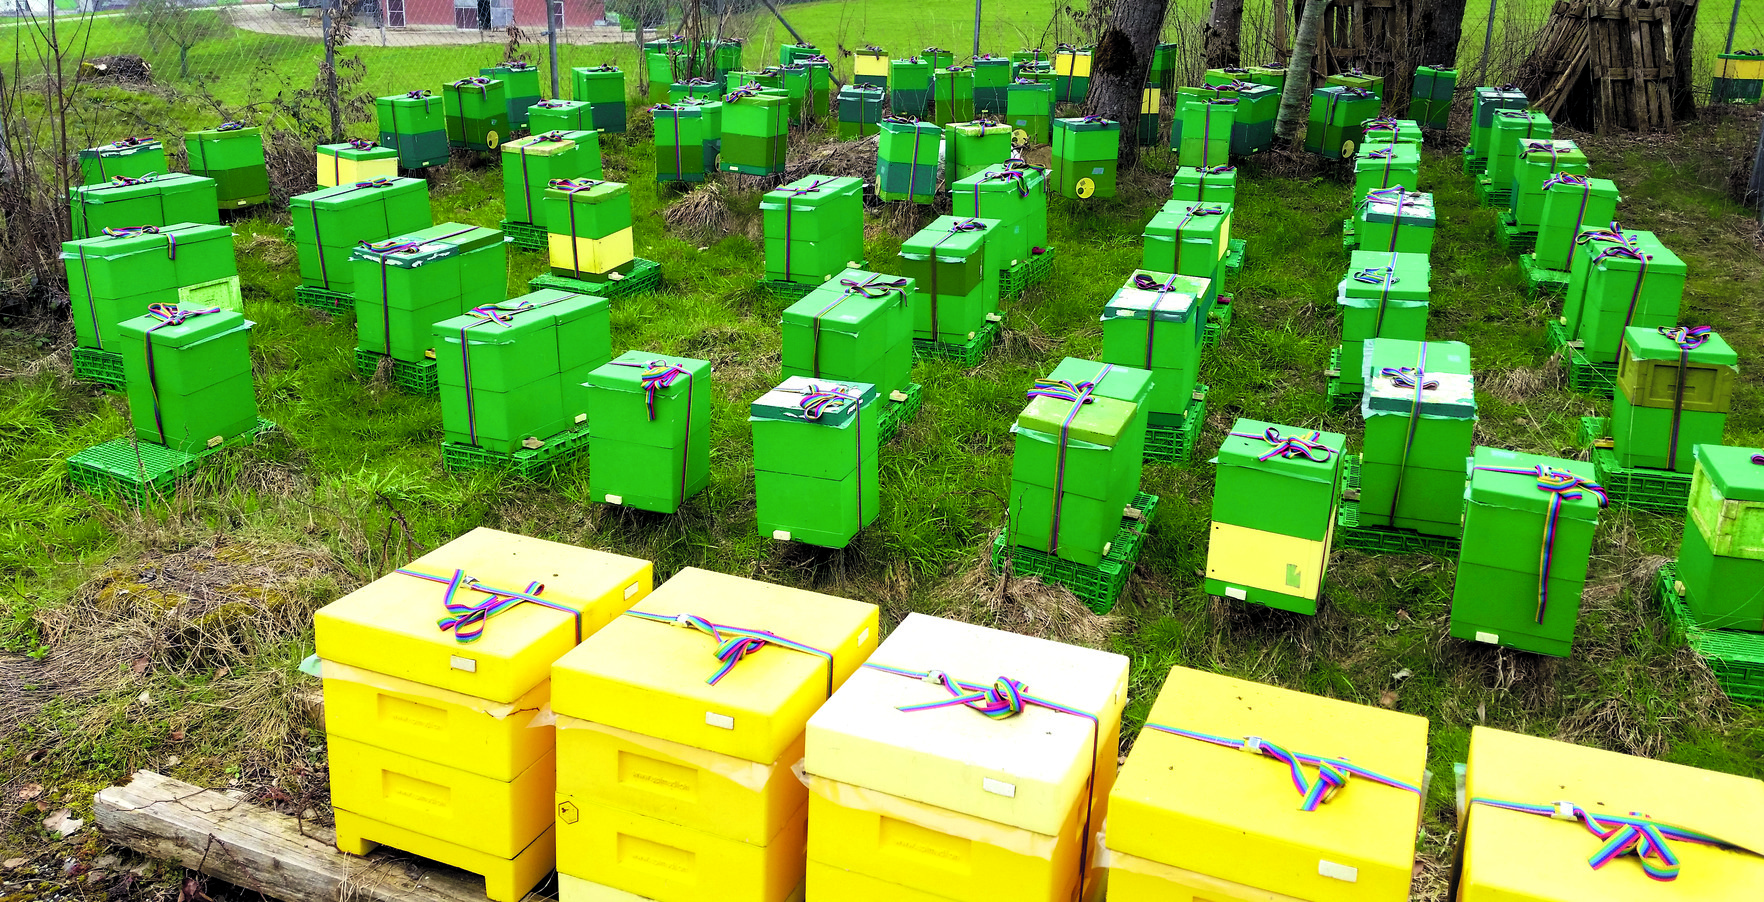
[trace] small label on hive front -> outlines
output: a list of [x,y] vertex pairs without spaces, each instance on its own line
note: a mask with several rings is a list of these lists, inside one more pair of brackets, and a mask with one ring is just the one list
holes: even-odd
[[1352,883],[1357,883],[1357,868],[1325,860],[1320,859],[1318,866],[1318,875]]
[[1243,588],[1236,586],[1227,586],[1225,589],[1226,596],[1237,600],[1247,600],[1247,591]]
[[477,669],[477,662],[473,659],[457,655],[450,656],[450,668],[469,673],[475,673]]
[[638,584],[634,582],[625,588],[623,598],[629,599],[638,592]]
[[578,414],[574,417],[574,422],[577,424],[585,424],[588,418],[586,413]]
[[705,714],[705,724],[727,730],[733,730],[735,726],[735,719],[731,716],[708,711]]
[[1299,588],[1302,584],[1302,573],[1297,564],[1287,563],[1285,570],[1285,583],[1290,587]]
[[782,541],[791,541],[791,533],[787,530],[775,530],[772,536],[775,540]]
[[983,778],[982,787],[984,791],[1008,798],[1014,798],[1016,790],[1014,784],[990,778]]
[[605,502],[609,504],[618,505],[622,505],[622,496],[618,495],[609,494],[605,496]]
[[1495,633],[1480,631],[1475,632],[1475,641],[1490,644],[1499,644],[1499,636]]
[[870,630],[866,627],[860,634],[858,641],[860,646],[866,643],[870,636]]

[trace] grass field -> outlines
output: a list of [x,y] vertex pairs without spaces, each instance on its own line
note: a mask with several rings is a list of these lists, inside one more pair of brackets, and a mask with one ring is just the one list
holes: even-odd
[[[1647,594],[1652,567],[1674,555],[1682,518],[1608,511],[1602,519],[1573,659],[1551,660],[1460,643],[1445,636],[1453,566],[1427,558],[1335,554],[1324,610],[1314,619],[1217,603],[1201,591],[1211,468],[1148,465],[1145,489],[1165,499],[1135,579],[1114,615],[1098,619],[1022,582],[1002,586],[980,563],[1008,494],[1011,424],[1029,383],[1061,358],[1098,352],[1100,305],[1138,263],[1141,227],[1167,195],[1168,160],[1157,155],[1108,203],[1054,203],[1055,278],[1009,306],[1004,341],[978,368],[917,364],[926,409],[883,454],[883,514],[846,552],[781,545],[756,534],[745,404],[777,380],[779,305],[750,287],[759,270],[755,193],[732,191],[730,219],[713,243],[686,240],[665,228],[646,146],[607,140],[608,176],[632,183],[640,254],[663,263],[666,290],[615,304],[614,345],[708,358],[717,366],[712,485],[674,518],[590,505],[585,467],[542,485],[440,472],[438,405],[352,376],[353,326],[293,307],[292,253],[276,214],[236,224],[261,411],[281,427],[263,446],[231,457],[164,509],[136,513],[74,494],[62,477],[65,457],[128,430],[121,400],[71,382],[65,333],[0,331],[0,498],[10,515],[0,529],[0,685],[12,702],[0,715],[0,783],[20,800],[0,807],[0,849],[52,881],[67,857],[90,864],[108,850],[87,832],[53,843],[32,798],[85,815],[92,791],[148,766],[203,785],[233,785],[283,810],[325,812],[323,746],[293,701],[315,607],[472,527],[485,525],[652,558],[659,579],[686,566],[706,567],[877,602],[890,622],[918,610],[1113,648],[1133,659],[1131,724],[1140,723],[1168,667],[1182,664],[1422,715],[1432,722],[1429,793],[1416,898],[1441,900],[1452,822],[1451,764],[1464,758],[1470,726],[1484,724],[1764,778],[1764,710],[1726,703],[1703,665],[1672,642]],[[1280,176],[1249,165],[1233,232],[1249,239],[1249,264],[1236,288],[1238,323],[1201,372],[1212,391],[1204,458],[1237,415],[1358,435],[1357,416],[1327,410],[1321,373],[1335,336],[1334,286],[1347,265],[1338,239],[1350,192],[1335,170]],[[1757,226],[1722,190],[1756,135],[1756,117],[1711,118],[1676,138],[1583,140],[1597,172],[1625,189],[1624,226],[1657,231],[1692,267],[1683,320],[1715,326],[1743,357],[1728,443],[1764,444],[1764,379],[1749,365],[1764,349],[1756,289],[1764,278]],[[1521,294],[1517,266],[1494,244],[1495,214],[1475,206],[1454,152],[1430,153],[1422,179],[1439,201],[1431,337],[1469,342],[1477,355],[1481,443],[1540,453],[1571,453],[1577,420],[1609,405],[1567,392],[1542,335],[1549,305]],[[434,218],[494,226],[503,214],[496,170],[452,167],[433,182]],[[895,210],[872,219],[868,255],[883,269],[910,230]],[[539,255],[511,251],[510,294],[543,268]],[[304,64],[298,48],[273,40],[256,50],[282,71]],[[797,23],[843,5],[788,8]],[[439,60],[458,62],[460,48],[433,48]]]

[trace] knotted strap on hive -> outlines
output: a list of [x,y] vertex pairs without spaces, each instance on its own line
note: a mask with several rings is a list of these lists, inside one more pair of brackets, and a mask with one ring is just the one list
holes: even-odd
[[1331,448],[1321,441],[1321,431],[1314,431],[1304,436],[1283,436],[1277,426],[1269,426],[1261,433],[1229,433],[1230,436],[1254,440],[1260,439],[1272,446],[1257,458],[1262,463],[1274,458],[1289,459],[1299,456],[1316,463],[1328,462],[1340,449]]
[[1550,494],[1550,504],[1539,557],[1538,601],[1534,621],[1541,624],[1545,618],[1549,597],[1549,582],[1561,509],[1564,502],[1579,500],[1584,497],[1582,489],[1595,495],[1600,509],[1608,505],[1607,492],[1599,485],[1569,472],[1551,468],[1539,464],[1531,468],[1475,467],[1478,471],[1526,476],[1536,479],[1537,489]]
[[1205,205],[1197,203],[1186,207],[1184,214],[1175,227],[1172,245],[1172,260],[1170,272],[1181,275],[1181,263],[1184,240],[1182,231],[1197,218],[1207,216],[1223,216],[1225,212],[1223,205]]
[[[1594,266],[1607,259],[1617,258],[1637,261],[1637,271],[1622,328],[1617,334],[1621,337],[1632,324],[1636,315],[1653,256],[1640,250],[1638,241],[1632,236],[1623,235],[1614,222],[1613,229],[1618,229],[1616,234],[1621,242],[1605,248],[1595,255],[1591,262]],[[1612,357],[1612,363],[1621,362],[1621,340]],[[1583,238],[1600,233],[1587,233]]]
[[[1373,267],[1360,270],[1354,273],[1352,277],[1357,282],[1381,286],[1373,333],[1374,338],[1382,336],[1382,326],[1391,289],[1400,279],[1395,273],[1394,267],[1389,265],[1382,267]],[[1391,254],[1394,262],[1395,253]]]
[[686,613],[670,616],[628,609],[624,615],[655,623],[675,625],[702,633],[717,643],[714,653],[721,665],[705,682],[714,686],[748,656],[772,645],[822,658],[827,662],[827,696],[832,695],[834,676],[834,657],[830,652],[782,637],[771,631],[714,623],[705,618]]
[[1579,189],[1581,193],[1579,208],[1574,226],[1568,233],[1568,243],[1565,256],[1571,257],[1575,243],[1584,222],[1591,196],[1589,178],[1565,172],[1557,172],[1552,174],[1543,182],[1542,190],[1547,193],[1551,188],[1561,186]]
[[1153,368],[1156,324],[1156,315],[1166,294],[1178,287],[1179,275],[1174,275],[1166,282],[1161,282],[1143,273],[1137,273],[1133,276],[1132,283],[1135,288],[1145,291],[1155,291],[1156,295],[1148,311],[1146,341],[1145,368],[1149,370]]
[[[1394,204],[1394,210],[1392,214],[1391,239],[1387,250],[1394,256],[1397,252],[1398,234],[1401,228],[1404,206],[1411,194],[1405,186],[1399,184],[1393,187],[1383,188],[1367,192],[1367,203],[1375,201]],[[1389,164],[1387,164],[1387,174],[1389,170]]]
[[1395,526],[1402,492],[1405,482],[1407,463],[1411,454],[1422,416],[1421,411],[1424,391],[1438,389],[1439,381],[1428,377],[1425,367],[1428,344],[1424,341],[1421,345],[1417,362],[1414,367],[1383,367],[1380,376],[1391,379],[1393,385],[1414,390],[1402,453],[1399,459],[1396,484],[1392,496],[1388,517],[1391,526]]
[[1610,814],[1595,814],[1572,802],[1562,801],[1549,805],[1528,804],[1476,797],[1471,799],[1472,804],[1580,823],[1604,843],[1587,861],[1595,871],[1623,857],[1634,856],[1646,875],[1655,881],[1668,882],[1675,880],[1681,872],[1681,862],[1670,842],[1677,841],[1758,856],[1764,853],[1697,831],[1653,820],[1638,812],[1625,816]]
[[[1291,752],[1263,738],[1253,736],[1240,740],[1148,722],[1146,729],[1272,758],[1286,765],[1292,782],[1301,796],[1300,811],[1315,812],[1347,784],[1350,778],[1357,776],[1372,782],[1420,795],[1420,788],[1408,783],[1353,764],[1344,758],[1332,758]],[[1308,780],[1303,770],[1305,764],[1318,769],[1316,780]]]
[[[396,573],[442,584],[447,587],[441,601],[448,615],[437,620],[439,630],[453,633],[456,642],[463,644],[474,642],[481,638],[491,618],[523,603],[529,603],[570,614],[574,619],[577,643],[582,639],[582,611],[542,597],[545,585],[537,581],[531,582],[523,592],[488,587],[457,569],[448,577],[438,576],[407,568],[398,568]],[[487,595],[486,600],[473,604],[459,600],[462,588]]]

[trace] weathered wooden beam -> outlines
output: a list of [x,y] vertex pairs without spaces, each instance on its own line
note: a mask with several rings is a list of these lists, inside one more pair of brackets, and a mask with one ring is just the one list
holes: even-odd
[[[384,849],[366,857],[349,856],[334,848],[334,831],[252,804],[231,794],[208,790],[144,770],[124,786],[113,786],[96,793],[94,804],[95,823],[108,839],[151,857],[171,861],[229,883],[286,902],[485,902],[482,878]],[[543,898],[529,894],[527,902]]]

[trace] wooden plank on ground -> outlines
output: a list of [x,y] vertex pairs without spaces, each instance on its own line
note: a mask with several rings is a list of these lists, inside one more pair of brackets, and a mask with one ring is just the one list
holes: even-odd
[[[108,839],[152,857],[171,861],[241,887],[286,902],[485,902],[483,880],[474,875],[386,850],[362,858],[336,851],[333,831],[252,804],[228,794],[206,789],[143,770],[126,785],[109,787],[95,794],[95,822]],[[542,898],[530,894],[526,902]]]

